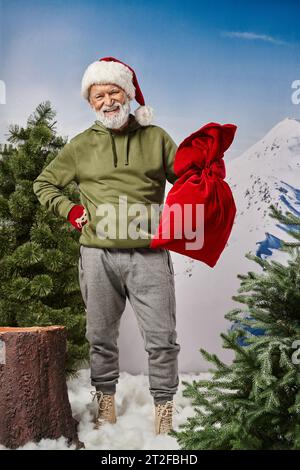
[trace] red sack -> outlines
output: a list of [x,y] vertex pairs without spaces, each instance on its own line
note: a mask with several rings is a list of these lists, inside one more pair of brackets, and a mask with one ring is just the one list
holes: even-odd
[[223,157],[225,152],[233,141],[237,126],[230,124],[222,125],[212,122],[205,125],[185,139],[179,146],[175,155],[174,166],[174,171],[178,178],[169,192],[162,212],[158,228],[150,243],[150,248],[165,248],[204,262],[211,267],[215,265],[225,247],[232,228],[236,212],[236,207],[230,187],[224,180],[226,173]]

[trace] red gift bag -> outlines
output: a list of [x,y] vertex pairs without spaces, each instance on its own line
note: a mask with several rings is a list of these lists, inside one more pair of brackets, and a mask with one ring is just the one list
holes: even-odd
[[150,248],[165,248],[204,262],[210,267],[214,267],[224,249],[231,232],[236,212],[236,207],[230,187],[224,180],[226,173],[223,157],[225,152],[233,141],[237,126],[230,124],[223,125],[213,122],[205,125],[185,139],[179,146],[176,153],[174,163],[174,171],[178,178],[169,192],[161,215],[158,228],[150,243]]

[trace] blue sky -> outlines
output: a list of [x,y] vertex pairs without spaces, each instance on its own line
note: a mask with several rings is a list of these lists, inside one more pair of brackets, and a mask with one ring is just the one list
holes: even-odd
[[[25,124],[28,116],[41,101],[50,100],[57,114],[59,132],[70,138],[90,126],[96,117],[80,94],[80,83],[85,68],[92,62],[104,56],[113,56],[134,67],[145,101],[155,110],[155,123],[165,129],[178,144],[187,136],[208,122],[233,123],[238,126],[235,140],[225,157],[235,158],[259,139],[278,122],[288,116],[300,119],[300,105],[291,103],[292,81],[300,78],[300,2],[294,1],[197,1],[108,1],[74,0],[70,1],[0,0],[0,79],[6,83],[6,104],[0,104],[0,140],[4,141],[9,123]],[[134,100],[131,107],[132,112],[138,105]]]

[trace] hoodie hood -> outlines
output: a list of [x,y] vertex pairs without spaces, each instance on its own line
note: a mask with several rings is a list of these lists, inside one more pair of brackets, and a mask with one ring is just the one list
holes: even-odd
[[118,135],[124,136],[124,152],[126,156],[125,165],[129,165],[129,144],[130,134],[134,132],[138,129],[143,127],[136,119],[134,115],[130,113],[129,116],[129,122],[127,126],[123,130],[119,131],[114,129],[110,129],[106,127],[98,120],[91,126],[91,130],[92,129],[103,134],[109,135],[111,145],[113,162],[115,167],[119,166],[118,165],[118,159],[114,137]]

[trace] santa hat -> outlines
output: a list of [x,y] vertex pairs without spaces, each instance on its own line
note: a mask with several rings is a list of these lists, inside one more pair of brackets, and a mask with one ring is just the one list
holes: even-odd
[[88,100],[89,96],[89,89],[92,84],[116,84],[126,92],[130,99],[135,99],[140,105],[134,112],[136,120],[143,126],[150,125],[153,117],[153,110],[150,106],[146,106],[143,95],[139,86],[134,70],[128,65],[112,57],[104,57],[90,64],[85,71],[82,80],[81,89],[81,93],[84,98]]

